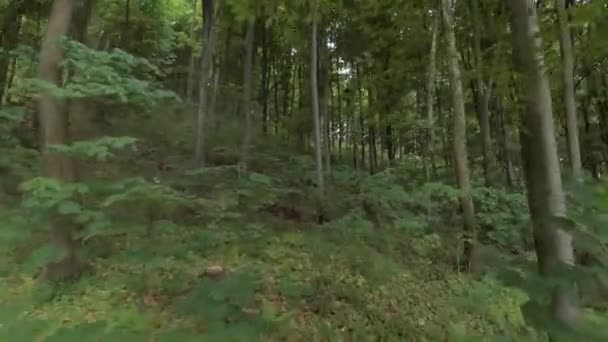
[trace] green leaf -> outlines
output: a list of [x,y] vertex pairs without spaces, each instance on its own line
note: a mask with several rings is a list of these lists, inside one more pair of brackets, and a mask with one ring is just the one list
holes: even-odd
[[58,209],[57,209],[59,214],[66,215],[76,214],[80,213],[82,209],[80,205],[78,203],[71,201],[65,201],[60,203]]

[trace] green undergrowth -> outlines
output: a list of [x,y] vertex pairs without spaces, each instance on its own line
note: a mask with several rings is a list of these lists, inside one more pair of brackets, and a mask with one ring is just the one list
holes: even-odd
[[[254,336],[276,339],[299,337],[303,340],[376,337],[395,339],[436,340],[457,332],[476,332],[483,336],[514,331],[512,327],[523,326],[518,307],[525,298],[515,291],[503,288],[489,279],[473,281],[421,260],[403,261],[363,241],[345,243],[341,238],[349,232],[346,227],[323,227],[336,230],[330,233],[291,230],[263,232],[264,226],[236,222],[215,227],[179,227],[160,233],[152,240],[134,235],[114,240],[111,252],[107,242],[100,246],[91,246],[94,272],[75,283],[62,285],[51,300],[47,299],[49,289],[37,287],[30,274],[13,273],[2,278],[3,291],[1,341],[29,330],[31,335],[23,341],[46,335],[48,341],[66,341],[65,336],[85,337],[100,336],[127,341],[133,336],[156,336],[169,338],[178,333],[197,338],[249,341]],[[230,271],[218,281],[201,276],[206,267],[217,264],[227,267]],[[423,245],[428,241],[414,241]]]
[[[504,287],[490,277],[471,278],[456,271],[450,257],[453,242],[446,238],[450,213],[434,205],[424,205],[422,198],[437,196],[449,202],[453,196],[429,184],[414,194],[404,186],[398,172],[387,172],[371,177],[336,166],[327,207],[330,222],[317,224],[310,198],[314,192],[312,163],[309,158],[274,159],[267,156],[258,156],[267,159],[246,171],[230,166],[167,176],[162,180],[176,189],[217,204],[215,209],[188,217],[174,214],[156,218],[149,226],[135,220],[116,222],[111,234],[101,234],[85,241],[82,252],[90,267],[79,280],[60,284],[38,284],[32,277],[53,251],[47,247],[47,232],[32,228],[23,210],[8,204],[0,213],[0,262],[0,341],[404,341],[436,341],[495,336],[534,340],[534,334],[526,327],[519,306],[527,300],[521,291]],[[265,210],[272,204],[298,211],[298,216]],[[221,266],[225,271],[218,278],[205,275],[210,266]]]

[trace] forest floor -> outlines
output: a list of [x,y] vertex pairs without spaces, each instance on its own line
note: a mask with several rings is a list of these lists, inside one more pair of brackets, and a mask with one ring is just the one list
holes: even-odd
[[[317,224],[305,204],[285,204],[277,198],[290,198],[290,193],[311,190],[290,180],[291,176],[260,170],[247,176],[223,168],[213,179],[211,188],[204,188],[205,197],[217,203],[238,199],[236,207],[227,205],[212,213],[195,215],[187,220],[158,219],[150,226],[132,223],[114,227],[119,234],[101,235],[88,240],[82,249],[83,257],[91,266],[79,280],[60,284],[39,285],[33,277],[48,257],[48,231],[32,229],[21,208],[6,205],[0,212],[0,341],[254,341],[258,340],[311,341],[342,341],[386,340],[443,341],[468,336],[517,335],[530,337],[518,308],[527,299],[521,292],[504,287],[487,277],[476,279],[458,273],[443,256],[445,248],[437,234],[420,234],[388,224],[379,225],[348,201],[356,192],[342,186],[339,202],[352,207],[323,224]],[[294,161],[276,160],[274,170],[294,170]],[[334,185],[348,172],[336,171]]]

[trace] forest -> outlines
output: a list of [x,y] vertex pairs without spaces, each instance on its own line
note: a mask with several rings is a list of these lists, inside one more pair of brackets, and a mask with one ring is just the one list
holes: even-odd
[[0,341],[608,341],[608,35],[608,0],[0,0]]

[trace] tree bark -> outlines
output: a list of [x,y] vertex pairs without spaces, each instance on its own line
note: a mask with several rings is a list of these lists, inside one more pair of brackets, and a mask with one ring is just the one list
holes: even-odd
[[511,153],[508,147],[511,145],[509,136],[507,132],[507,128],[504,115],[504,109],[502,104],[500,100],[496,98],[496,110],[499,139],[500,145],[502,152],[502,161],[504,165],[504,169],[506,180],[507,188],[512,189],[515,184],[515,178],[513,164],[511,157]]
[[490,92],[489,85],[484,79],[484,67],[481,48],[481,20],[479,10],[479,0],[471,0],[473,21],[474,28],[473,51],[475,62],[475,82],[478,95],[477,98],[477,107],[481,137],[481,142],[483,157],[483,165],[484,177],[486,186],[491,187],[496,185],[495,173],[496,169],[496,161],[493,153],[489,119],[490,114],[489,109]]
[[457,182],[461,192],[460,204],[463,213],[466,261],[470,272],[474,273],[479,271],[479,264],[475,232],[475,223],[474,219],[475,215],[473,202],[471,194],[471,186],[468,162],[468,157],[466,143],[466,117],[459,59],[454,29],[452,11],[449,0],[441,0],[442,8],[442,14],[447,42],[446,51],[448,60],[451,92],[454,112],[453,125],[453,139],[455,166]]
[[336,66],[336,74],[337,80],[336,79],[337,110],[337,119],[339,127],[338,134],[338,153],[339,157],[342,157],[342,148],[344,136],[344,125],[342,121],[342,95],[341,82],[342,82],[340,74],[339,61],[337,61]]
[[4,98],[4,92],[8,82],[9,76],[9,70],[12,58],[10,56],[10,52],[17,47],[19,40],[19,30],[20,19],[25,9],[26,0],[19,0],[21,1],[16,1],[8,6],[7,12],[3,19],[3,25],[0,34],[0,42],[3,44],[0,46],[4,51],[0,53],[0,100]]
[[214,0],[202,0],[203,24],[203,29],[202,48],[203,54],[201,64],[201,72],[199,94],[198,115],[196,135],[195,158],[195,163],[201,167],[205,165],[205,143],[206,133],[205,131],[208,108],[208,96],[212,70],[211,64],[214,46],[214,36],[213,32],[214,20]]
[[244,119],[244,129],[242,147],[241,160],[246,166],[249,154],[252,132],[252,113],[251,96],[253,65],[254,46],[255,38],[255,19],[250,19],[247,23],[245,42],[245,49],[243,73],[243,97],[242,116]]
[[572,175],[575,180],[581,181],[583,177],[578,125],[574,79],[574,55],[571,34],[569,24],[568,13],[566,7],[566,0],[557,0],[557,6],[560,36],[560,44],[563,67],[562,71],[563,85],[563,97],[565,108],[567,133],[567,137]]
[[[188,72],[186,95],[187,101],[194,101],[195,78],[196,68],[196,60],[193,46],[190,50],[190,54]],[[193,0],[193,6],[192,11],[193,9],[192,21],[190,31],[190,39],[195,40],[196,20],[196,12],[198,0]]]
[[130,0],[125,0],[125,14],[123,26],[123,31],[121,37],[121,44],[124,49],[127,49],[127,47],[129,43],[129,38],[130,24],[131,18],[130,20],[131,5]]
[[[426,147],[427,157],[429,160],[432,170],[434,176],[436,173],[436,167],[434,155],[434,143],[435,139],[434,122],[433,102],[434,90],[435,90],[436,68],[437,39],[440,13],[434,13],[432,30],[431,47],[429,55],[429,62],[426,87],[426,107],[427,141]],[[426,177],[427,181],[431,181],[431,170],[427,166],[426,171]]]
[[[40,95],[39,102],[39,111],[42,139],[44,145],[43,154],[44,165],[47,176],[65,182],[72,182],[75,178],[72,160],[65,155],[51,152],[48,147],[52,145],[64,144],[68,143],[67,130],[67,116],[62,104],[47,91],[43,91]],[[61,85],[61,63],[63,58],[61,46],[57,43],[60,37],[67,35],[72,14],[73,6],[72,0],[54,0],[47,27],[47,31],[40,50],[38,73],[40,79],[51,84]],[[63,257],[58,263],[48,263],[43,278],[55,277],[54,273],[59,271],[51,265],[62,265],[63,274],[76,275],[80,269],[76,246],[72,237],[71,225],[65,222],[60,218],[55,218],[53,222],[52,231],[53,240],[63,253]]]
[[326,38],[327,40],[326,34],[323,33],[319,35],[320,46],[318,46],[319,66],[318,74],[319,76],[319,87],[318,91],[319,95],[319,109],[323,132],[322,136],[324,161],[324,169],[327,174],[329,174],[331,169],[330,160],[330,143],[330,124],[328,100],[330,95],[330,81],[329,77],[330,73],[329,56]]
[[321,131],[319,100],[319,94],[317,74],[318,72],[318,25],[317,21],[313,19],[312,25],[310,57],[310,73],[311,93],[314,130],[315,154],[317,180],[317,184],[319,200],[323,201],[325,194],[325,188],[323,170],[322,146]]
[[262,50],[262,54],[260,63],[261,65],[261,72],[259,92],[258,98],[262,109],[262,131],[265,136],[268,132],[269,110],[268,106],[270,90],[269,88],[270,84],[270,75],[272,71],[271,62],[270,64],[269,48],[270,40],[268,36],[270,34],[264,25],[261,25],[261,32],[260,43]]
[[[534,229],[534,236],[540,274],[554,280],[564,268],[574,266],[575,261],[572,236],[558,225],[555,219],[566,216],[566,207],[560,172],[560,166],[555,134],[549,81],[545,68],[542,42],[534,0],[513,0],[509,2],[512,13],[513,55],[515,64],[522,78],[520,93],[525,96],[525,114],[522,118],[521,138],[522,142],[522,156],[530,211]],[[556,320],[566,326],[573,327],[580,316],[573,283],[564,280],[561,285],[553,286],[553,315]]]

